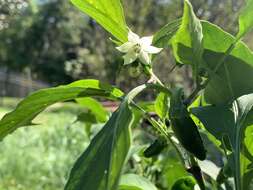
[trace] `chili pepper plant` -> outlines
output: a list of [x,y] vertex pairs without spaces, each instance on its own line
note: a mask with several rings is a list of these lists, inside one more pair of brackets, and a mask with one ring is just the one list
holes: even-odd
[[[161,29],[152,35],[141,37],[127,25],[124,14],[124,10],[120,0],[70,0],[77,8],[92,18],[106,30],[111,36],[110,41],[115,45],[115,49],[122,57],[122,62],[117,63],[129,67],[138,67],[147,78],[146,82],[134,88],[127,93],[114,86],[94,79],[87,79],[76,81],[70,84],[51,88],[43,89],[33,93],[20,102],[14,110],[4,116],[0,122],[0,139],[2,140],[20,127],[33,125],[33,119],[49,106],[58,102],[75,101],[86,106],[95,114],[95,118],[105,123],[103,127],[92,139],[89,145],[79,157],[71,170],[65,186],[65,190],[145,190],[168,189],[155,180],[149,179],[145,172],[154,175],[152,168],[165,149],[171,146],[176,153],[182,166],[189,175],[181,178],[174,183],[172,190],[193,189],[253,190],[253,53],[242,40],[253,26],[253,0],[247,0],[244,7],[238,14],[238,33],[234,35],[228,33],[216,25],[197,17],[189,0],[184,0],[183,17],[165,24]],[[191,68],[194,85],[194,90],[188,94],[183,87],[165,83],[158,78],[153,69],[154,59],[159,59],[160,53],[166,49],[171,49],[176,63],[174,69],[181,69],[187,66]],[[138,128],[143,121],[149,124],[144,132],[152,136],[153,142],[133,150],[134,142],[132,136],[132,131]],[[133,158],[133,152],[138,154],[139,161],[151,160],[143,172],[132,173],[124,168],[128,164],[136,167]],[[100,111],[100,98],[120,102],[118,108],[109,116]],[[223,159],[223,163],[219,168],[211,161],[210,150],[206,143],[208,139],[219,151]],[[152,103],[142,100],[140,94],[145,92],[153,93],[156,97]],[[93,118],[90,113],[81,115],[87,121]],[[202,165],[207,162],[208,167]]]

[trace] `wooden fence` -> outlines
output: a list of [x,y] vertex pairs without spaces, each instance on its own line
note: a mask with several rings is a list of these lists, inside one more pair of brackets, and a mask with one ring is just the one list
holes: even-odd
[[2,97],[6,96],[11,97],[24,97],[28,95],[30,93],[36,90],[43,88],[49,87],[49,85],[43,82],[35,80],[32,80],[30,76],[26,74],[10,72],[6,72],[5,70],[1,70],[0,68],[0,96]]

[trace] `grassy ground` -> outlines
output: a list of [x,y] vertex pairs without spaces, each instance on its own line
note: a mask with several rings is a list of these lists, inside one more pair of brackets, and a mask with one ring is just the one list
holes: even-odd
[[[0,161],[0,190],[62,190],[66,181],[70,168],[77,158],[88,144],[88,139],[84,131],[84,124],[80,123],[72,124],[75,119],[75,114],[81,111],[69,104],[66,106],[58,105],[43,113],[39,117],[35,119],[34,123],[41,123],[40,125],[21,128],[12,134],[6,137],[0,144],[0,150],[1,154]],[[0,118],[8,111],[12,110],[17,101],[10,99],[6,99],[4,102],[4,106],[0,106]]]
[[[64,189],[64,185],[68,176],[70,170],[77,157],[82,153],[89,142],[88,138],[85,132],[85,124],[77,122],[73,124],[76,118],[76,115],[82,111],[75,104],[67,103],[64,104],[58,104],[51,107],[36,118],[32,123],[42,123],[39,125],[20,128],[0,142],[0,190],[60,190]],[[162,177],[159,181],[159,183],[164,185],[164,187],[171,187],[175,180],[182,176],[186,175],[184,169],[180,163],[176,158],[174,148],[172,152],[172,147],[167,150],[166,156],[155,162],[154,168],[162,168]],[[17,100],[9,99],[4,100],[4,106],[0,106],[0,117],[2,117],[5,113],[14,109],[17,102]],[[143,143],[145,136],[138,135],[138,129],[134,134],[136,135],[135,139],[140,140],[140,144]],[[98,125],[97,127],[93,127],[93,132],[95,132],[102,127]],[[130,172],[128,166],[125,167],[126,171]],[[137,166],[133,171],[138,170]]]

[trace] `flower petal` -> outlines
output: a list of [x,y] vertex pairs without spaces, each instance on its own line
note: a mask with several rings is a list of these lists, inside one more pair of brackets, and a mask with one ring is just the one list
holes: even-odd
[[146,52],[152,54],[156,54],[162,51],[163,48],[158,48],[154,46],[146,46],[142,49]]
[[138,55],[138,53],[137,55],[134,51],[130,51],[125,55],[123,56],[124,60],[124,65],[127,65],[132,63],[137,59]]
[[128,41],[136,44],[139,43],[140,37],[136,34],[134,33],[130,30],[129,29],[128,36]]
[[123,44],[120,46],[115,48],[121,52],[126,53],[131,50],[131,47],[132,49],[135,44],[131,42],[127,42]]
[[146,37],[142,37],[140,40],[140,44],[142,47],[149,46],[152,44],[153,36],[150,36]]
[[146,52],[142,50],[141,51],[138,57],[139,57],[140,61],[145,64],[151,64],[151,60],[147,52]]

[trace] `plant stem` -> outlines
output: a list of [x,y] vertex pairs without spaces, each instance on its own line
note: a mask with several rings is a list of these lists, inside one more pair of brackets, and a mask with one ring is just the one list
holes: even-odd
[[196,88],[189,96],[184,102],[185,105],[190,105],[195,99],[198,94],[202,89],[202,88],[203,87],[198,85]]
[[[174,147],[177,152],[182,163],[185,167],[187,169],[193,164],[198,167],[198,163],[196,162],[192,163],[192,161],[193,157],[182,147],[176,137],[172,134],[166,131],[162,125],[161,127],[161,124],[152,118],[150,118],[149,114],[144,110],[141,108],[140,108],[144,114],[144,116],[151,124],[155,122],[155,124],[156,126],[153,125],[155,128],[157,130],[162,134],[166,136],[166,137],[171,143]],[[163,83],[160,80],[153,72],[152,68],[147,68],[146,66],[146,71],[150,74],[151,78],[150,82],[151,81],[158,83],[160,86],[167,89]],[[176,68],[176,64],[174,68],[173,66],[173,69]],[[198,91],[194,92],[197,93],[198,93]],[[195,96],[195,94],[191,95],[194,96]]]
[[169,74],[173,72],[177,66],[177,64],[175,64],[170,68],[169,73]]
[[[137,105],[135,103],[135,106],[144,113],[144,116],[152,125],[157,130],[163,135],[166,136],[166,137],[174,147],[178,154],[180,159],[186,170],[187,170],[192,167],[196,167],[200,168],[197,162],[194,157],[185,150],[181,145],[177,138],[172,134],[165,130],[164,131],[164,127],[158,122],[154,119],[150,117],[148,113]],[[150,81],[157,83],[162,87],[167,89],[165,86],[153,72],[152,68],[146,67],[145,68],[147,73],[150,75],[151,79]],[[195,177],[201,189],[202,190],[206,189],[205,188],[204,183],[202,176],[201,171],[200,169],[199,174],[200,176],[195,175],[194,177]],[[198,84],[196,90],[189,96],[188,101],[192,101],[201,89],[201,85]]]
[[151,82],[153,80],[160,85],[164,87],[166,87],[164,85],[156,75],[154,74],[152,69],[150,69],[149,72],[151,76]]

